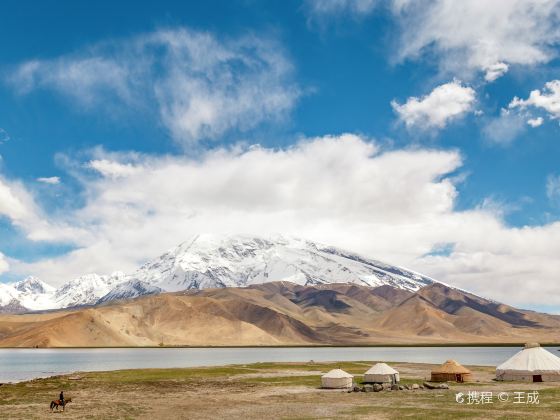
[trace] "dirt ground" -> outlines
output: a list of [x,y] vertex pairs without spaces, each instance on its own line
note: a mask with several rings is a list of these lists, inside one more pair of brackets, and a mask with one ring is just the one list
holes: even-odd
[[[371,418],[384,419],[407,418],[413,419],[448,418],[513,419],[517,418],[560,419],[560,384],[504,383],[492,381],[494,369],[483,367],[471,367],[476,381],[463,384],[450,384],[449,390],[415,390],[368,392],[352,392],[320,389],[320,375],[333,368],[339,367],[356,375],[355,382],[360,383],[362,374],[373,362],[310,363],[258,364],[208,368],[176,369],[156,369],[74,374],[0,386],[0,418],[23,419],[65,418],[72,419],[102,418],[107,419],[208,419],[227,418],[260,419]],[[391,363],[400,372],[402,384],[422,383],[429,375],[432,365],[399,363]],[[64,412],[50,412],[49,405],[51,400],[58,397],[59,390],[64,390],[67,398],[73,398]],[[468,392],[492,392],[492,403],[480,404],[468,403]],[[538,392],[539,404],[515,403],[514,392],[524,392],[524,401],[532,390]],[[508,392],[508,401],[498,402],[498,394]],[[456,393],[464,393],[463,404],[456,402]]]

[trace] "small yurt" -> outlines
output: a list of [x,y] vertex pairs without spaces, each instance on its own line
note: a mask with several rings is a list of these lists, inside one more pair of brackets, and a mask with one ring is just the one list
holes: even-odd
[[397,384],[400,380],[399,376],[399,372],[391,367],[384,363],[377,363],[364,373],[364,382],[369,383],[386,383]]
[[539,382],[560,381],[560,358],[541,347],[538,343],[528,343],[522,350],[496,368],[496,379],[504,381],[516,381]]
[[340,369],[333,369],[321,377],[322,388],[351,388],[353,384],[353,375],[350,374]]
[[444,382],[448,381],[461,382],[466,382],[472,380],[472,375],[470,371],[466,368],[454,360],[448,360],[438,368],[434,369],[431,373],[431,381],[436,382]]

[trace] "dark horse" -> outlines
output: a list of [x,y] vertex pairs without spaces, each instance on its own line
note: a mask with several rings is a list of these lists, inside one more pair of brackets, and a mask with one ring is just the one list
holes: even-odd
[[65,405],[73,401],[71,400],[73,399],[69,398],[64,400],[64,403],[62,403],[62,401],[58,399],[51,402],[50,406],[51,412],[55,407],[58,412],[58,407],[61,406],[62,406],[62,411],[64,411],[65,407]]

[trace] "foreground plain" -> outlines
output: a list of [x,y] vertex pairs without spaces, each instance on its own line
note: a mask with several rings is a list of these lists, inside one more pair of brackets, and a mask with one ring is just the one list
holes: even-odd
[[[344,391],[320,389],[320,375],[333,368],[340,367],[356,375],[356,382],[360,382],[364,371],[371,366],[372,362],[310,363],[266,363],[207,368],[169,369],[151,369],[72,374],[0,386],[0,418],[27,419],[62,418],[97,418],[112,419],[139,418],[195,418],[200,419],[233,418],[257,419],[264,418],[308,419],[313,418],[369,418],[390,419],[401,418],[420,419],[433,418],[454,419],[458,418],[507,419],[523,418],[554,419],[560,418],[560,384],[500,383],[492,381],[493,367],[471,367],[477,382],[464,384],[450,384],[450,390],[416,390],[348,393]],[[499,392],[528,391],[538,390],[540,404],[534,405],[499,402],[494,396],[494,403],[485,405],[458,404],[455,400],[456,392],[481,391],[492,391],[495,397]],[[402,384],[422,383],[428,376],[433,365],[402,363],[391,363],[401,372]],[[63,414],[49,411],[49,402],[57,396],[61,388],[72,401]]]

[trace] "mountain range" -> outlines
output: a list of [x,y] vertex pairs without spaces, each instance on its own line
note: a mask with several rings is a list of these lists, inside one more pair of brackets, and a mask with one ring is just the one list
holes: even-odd
[[139,296],[186,290],[227,287],[243,287],[275,281],[287,281],[300,285],[316,285],[328,283],[350,283],[373,287],[385,285],[404,290],[416,291],[425,286],[434,283],[433,279],[408,270],[364,257],[354,253],[302,239],[278,235],[270,238],[238,235],[199,235],[145,264],[130,275],[119,272],[109,275],[87,274],[55,288],[33,276],[13,284],[0,284],[0,313],[16,313],[57,309],[94,305],[114,300],[133,298]]
[[354,253],[302,239],[282,236],[271,237],[200,235],[172,249],[129,274],[118,272],[111,275],[87,274],[55,288],[33,277],[8,285],[0,283],[0,347],[133,346],[176,345],[194,346],[225,345],[269,345],[427,343],[467,342],[474,343],[541,341],[560,341],[560,317],[513,308],[446,285],[412,271],[367,258]]
[[429,284],[416,291],[385,285],[374,287],[350,283],[333,283],[302,285],[289,282],[269,282],[242,287],[196,289],[141,297],[129,300],[110,302],[90,307],[21,315],[8,314],[0,315],[0,347],[158,346],[311,345],[454,343],[520,343],[529,341],[560,342],[560,317],[516,309],[437,283]]

